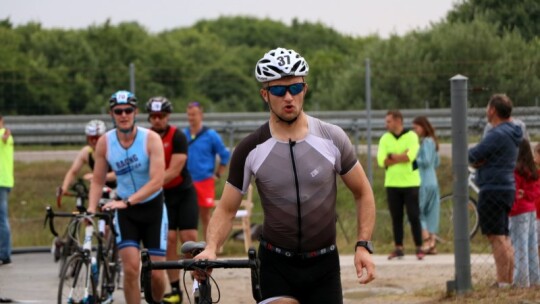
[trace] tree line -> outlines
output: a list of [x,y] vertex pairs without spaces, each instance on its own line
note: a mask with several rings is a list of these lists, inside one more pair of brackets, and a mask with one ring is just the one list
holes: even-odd
[[223,17],[213,20],[202,20],[190,27],[152,33],[136,22],[128,22],[115,25],[106,22],[83,29],[45,29],[37,21],[14,27],[9,19],[0,20],[0,110],[3,115],[70,114],[104,113],[110,94],[119,89],[129,89],[129,64],[135,65],[136,93],[142,106],[150,96],[163,95],[173,102],[175,110],[181,112],[189,101],[198,100],[211,112],[265,111],[258,92],[260,87],[253,75],[255,63],[265,52],[278,46],[295,49],[305,57],[310,65],[309,90],[305,105],[306,110],[360,110],[365,108],[366,59],[370,61],[372,106],[376,109],[397,108],[450,107],[450,78],[459,73],[469,78],[469,99],[471,106],[484,106],[487,99],[494,92],[507,92],[518,106],[536,105],[540,94],[540,55],[539,26],[535,21],[540,12],[540,5],[533,0],[470,0],[457,3],[444,19],[423,29],[416,29],[403,36],[393,35],[386,39],[373,35],[362,37],[343,35],[322,24],[293,20],[290,25],[272,20],[247,17]]

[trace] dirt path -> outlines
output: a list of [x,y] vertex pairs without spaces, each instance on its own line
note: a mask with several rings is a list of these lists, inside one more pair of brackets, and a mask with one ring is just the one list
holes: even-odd
[[[344,254],[341,258],[343,287],[345,294],[345,303],[429,303],[436,302],[444,293],[447,281],[453,278],[454,268],[453,264],[454,258],[450,255],[427,256],[424,261],[417,261],[414,256],[406,256],[403,260],[393,261],[387,261],[385,256],[377,255],[373,256],[377,267],[377,279],[368,285],[359,285],[356,281],[356,277],[352,256]],[[6,297],[33,303],[55,303],[58,280],[56,276],[58,265],[53,262],[51,254],[45,253],[37,254],[18,254],[13,256],[13,264],[0,267],[0,297]],[[222,297],[219,303],[254,303],[251,294],[250,275],[248,270],[219,269],[214,271],[214,278],[218,282]],[[122,292],[118,290],[115,294],[115,303],[124,303]],[[217,301],[217,289],[214,285],[214,301]],[[188,279],[188,290],[191,289],[190,279]]]

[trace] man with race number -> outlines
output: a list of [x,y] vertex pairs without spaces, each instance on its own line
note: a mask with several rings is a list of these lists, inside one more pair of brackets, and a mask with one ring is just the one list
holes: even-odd
[[[165,261],[168,220],[162,190],[165,172],[165,157],[160,136],[152,130],[136,126],[135,119],[137,112],[137,100],[134,94],[128,91],[118,91],[112,95],[109,101],[110,112],[116,128],[109,131],[98,140],[94,157],[95,161],[94,174],[91,182],[88,212],[95,212],[101,195],[102,188],[105,183],[108,165],[111,166],[117,177],[117,192],[118,198],[105,204],[103,208],[115,210],[115,223],[118,234],[116,239],[124,272],[124,293],[126,304],[139,304],[141,300],[140,281],[140,242],[148,250],[152,261]],[[152,275],[152,295],[155,301],[160,302],[164,296],[166,278],[164,270],[153,270]]]
[[[232,156],[228,178],[219,204],[213,214],[208,228],[206,248],[196,259],[216,259],[216,252],[225,240],[232,226],[232,222],[253,175],[264,211],[264,220],[259,249],[261,289],[264,303],[343,303],[338,250],[336,246],[336,199],[338,174],[353,194],[356,204],[358,225],[354,261],[359,282],[365,284],[375,279],[375,267],[371,254],[373,250],[371,239],[375,221],[375,204],[372,189],[347,135],[341,128],[307,115],[303,110],[304,98],[308,89],[306,78],[309,68],[305,59],[293,50],[278,48],[268,52],[256,64],[255,72],[257,80],[262,84],[260,95],[270,110],[270,120],[238,143]],[[204,278],[204,274],[196,273],[199,279]]]
[[[170,101],[164,97],[159,96],[150,98],[146,105],[146,109],[152,130],[159,134],[163,143],[166,167],[163,187],[169,222],[168,230],[166,259],[174,261],[179,259],[178,250],[178,238],[183,243],[187,241],[197,241],[198,212],[197,195],[186,165],[188,147],[186,137],[180,129],[169,123],[169,116],[173,109]],[[182,303],[182,292],[180,286],[180,276],[178,270],[167,270],[172,291],[164,296],[163,303]]]

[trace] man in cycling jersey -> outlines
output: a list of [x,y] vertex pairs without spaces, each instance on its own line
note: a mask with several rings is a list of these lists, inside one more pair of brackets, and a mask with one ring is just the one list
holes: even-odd
[[372,247],[370,242],[375,221],[375,205],[373,192],[347,135],[341,128],[307,115],[303,110],[304,98],[308,88],[305,78],[308,74],[309,68],[306,60],[293,50],[278,48],[268,52],[258,61],[255,71],[257,80],[263,84],[259,93],[270,109],[270,120],[240,142],[232,155],[229,174],[220,202],[211,219],[207,236],[207,247],[197,258],[216,259],[216,253],[231,229],[231,223],[253,176],[264,211],[264,220],[259,249],[261,286],[264,303],[343,303],[339,259],[336,243],[336,175],[340,175],[344,183],[352,192],[356,202],[358,226],[354,260],[359,282],[365,284],[375,279],[375,268],[371,255]]
[[[179,260],[178,251],[178,237],[182,242],[191,241],[196,241],[197,237],[198,213],[197,194],[186,166],[187,154],[187,140],[181,129],[169,124],[169,116],[172,111],[172,104],[166,97],[151,97],[145,106],[148,113],[148,119],[151,125],[151,129],[160,135],[162,140],[165,154],[165,163],[166,167],[163,187],[169,222],[166,260]],[[164,296],[163,303],[182,303],[179,271],[173,269],[167,271],[172,292]]]
[[[109,131],[98,140],[94,157],[95,161],[94,174],[91,185],[88,212],[95,212],[106,179],[107,167],[111,166],[117,177],[117,194],[119,198],[105,204],[103,208],[115,210],[115,223],[118,235],[116,239],[124,273],[124,294],[127,304],[141,303],[140,281],[140,242],[147,249],[153,261],[165,261],[168,219],[164,203],[162,187],[165,173],[165,159],[163,147],[160,136],[152,130],[135,126],[135,117],[137,113],[137,104],[136,97],[130,91],[118,91],[112,95],[109,102],[110,112],[116,128]],[[166,278],[164,270],[154,270],[151,275],[152,285],[152,295],[156,302],[160,302],[164,296]]]
[[[64,194],[68,192],[69,187],[80,171],[86,163],[92,171],[95,163],[93,155],[98,140],[106,131],[106,126],[104,122],[100,120],[90,120],[85,127],[85,132],[87,141],[87,145],[82,148],[79,152],[65,176],[62,185],[57,192],[58,199]],[[116,176],[110,167],[106,177],[106,185],[112,189],[116,188]],[[92,172],[84,174],[83,179],[87,181],[91,181],[93,176]]]

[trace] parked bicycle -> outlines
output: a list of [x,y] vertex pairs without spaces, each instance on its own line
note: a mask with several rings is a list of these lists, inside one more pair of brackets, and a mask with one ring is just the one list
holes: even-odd
[[[82,231],[80,225],[85,225],[84,242],[80,242],[80,234],[75,234],[72,240],[77,245],[75,253],[70,256],[63,268],[60,277],[58,292],[58,303],[109,303],[113,301],[112,295],[117,285],[121,269],[115,237],[116,233],[113,225],[113,214],[109,212],[91,214],[75,212],[71,213],[55,212],[48,206],[47,211],[50,229],[53,234],[57,235],[54,225],[54,217],[71,217],[76,219],[69,224],[76,227],[69,227],[73,231]],[[95,238],[97,242],[96,255],[92,255],[92,242]],[[99,219],[97,233],[95,231],[95,218]]]
[[[148,303],[156,303],[153,299],[152,295],[151,278],[151,271],[159,269],[184,269],[184,288],[186,292],[189,304],[191,300],[185,284],[185,276],[187,271],[199,270],[204,271],[215,268],[250,268],[251,272],[252,294],[255,301],[259,302],[262,298],[259,281],[259,263],[257,258],[255,249],[251,248],[248,251],[248,259],[236,260],[207,260],[183,259],[176,261],[152,262],[147,250],[142,250],[141,255],[142,266],[141,275],[141,281],[144,293],[145,299]],[[194,293],[194,303],[201,304],[205,304],[218,303],[221,298],[219,287],[217,283],[210,274],[207,279],[196,283],[197,289]],[[204,250],[206,242],[193,242],[189,241],[184,243],[181,248],[182,253],[191,256],[195,256]],[[217,300],[213,302],[211,289],[212,283],[217,289]]]
[[[440,203],[440,220],[439,233],[437,236],[437,240],[443,243],[451,241],[454,239],[454,224],[453,220],[454,216],[453,214],[454,202],[453,193],[441,196]],[[469,166],[469,175],[468,179],[469,195],[467,204],[468,216],[468,224],[469,238],[472,239],[477,233],[479,226],[479,218],[477,208],[477,197],[479,192],[479,188],[475,183],[475,170]]]

